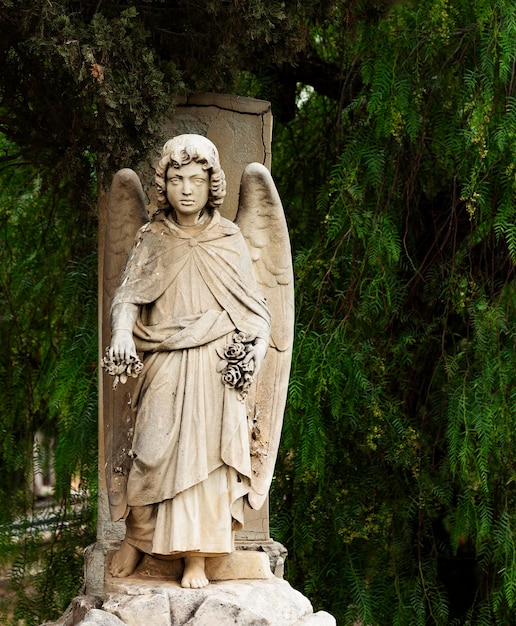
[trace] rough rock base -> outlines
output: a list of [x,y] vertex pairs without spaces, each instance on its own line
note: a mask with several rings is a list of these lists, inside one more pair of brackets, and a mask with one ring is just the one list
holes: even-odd
[[91,608],[79,624],[83,626],[276,626],[335,626],[335,619],[326,612],[314,613],[309,600],[290,586],[286,581],[273,577],[264,580],[247,580],[212,583],[202,590],[184,589],[174,582],[139,581],[123,579],[116,582],[111,578],[102,608]]

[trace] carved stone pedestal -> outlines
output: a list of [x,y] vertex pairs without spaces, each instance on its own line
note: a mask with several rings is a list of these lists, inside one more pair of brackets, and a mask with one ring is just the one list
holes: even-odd
[[[235,579],[267,579],[274,576],[282,579],[287,551],[282,544],[269,539],[265,541],[237,541],[235,552],[227,556],[209,559],[207,563],[207,574],[209,579],[213,581],[225,581]],[[114,551],[120,547],[120,540],[104,540],[88,546],[85,551],[85,580],[84,591],[88,596],[101,598],[110,582],[121,579],[114,579],[107,574],[107,566]],[[182,560],[160,560],[144,556],[135,573],[137,577],[148,579],[172,580],[176,581],[180,580],[183,567]]]
[[[243,551],[237,550],[228,555],[210,558],[206,560],[206,575],[211,582],[254,579],[263,580],[273,578],[269,558],[265,552],[254,550]],[[140,562],[134,574],[126,578],[113,578],[107,573],[104,586],[104,592],[116,591],[127,583],[145,581],[154,583],[163,581],[170,582],[180,582],[183,571],[183,558],[158,559],[145,555]],[[111,552],[107,555],[106,570],[108,570],[110,560],[115,552]]]

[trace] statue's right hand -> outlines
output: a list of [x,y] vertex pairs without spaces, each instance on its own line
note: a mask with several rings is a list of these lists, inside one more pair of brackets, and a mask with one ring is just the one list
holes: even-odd
[[127,361],[137,357],[137,353],[135,343],[133,338],[132,331],[122,329],[120,330],[115,330],[112,335],[110,348],[109,349],[109,356],[112,360],[116,358]]

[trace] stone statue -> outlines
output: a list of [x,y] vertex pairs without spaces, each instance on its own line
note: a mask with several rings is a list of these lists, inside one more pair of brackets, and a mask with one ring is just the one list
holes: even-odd
[[[143,553],[162,558],[184,558],[183,588],[206,587],[205,559],[233,551],[234,531],[243,527],[245,503],[259,509],[267,496],[278,448],[289,374],[293,333],[293,281],[290,248],[282,206],[268,169],[257,163],[249,164],[242,175],[238,213],[234,224],[219,213],[225,194],[225,176],[214,144],[201,135],[179,135],[166,143],[155,174],[157,210],[138,231],[121,280],[111,300],[111,341],[102,365],[122,383],[132,376],[138,377],[131,405],[135,414],[134,429],[125,467],[112,458],[110,495],[117,503],[118,516],[126,520],[126,536],[110,564],[111,576],[122,577],[132,575]],[[132,207],[143,204],[143,195],[137,175],[126,175],[123,193],[133,195]],[[121,227],[132,228],[136,218],[130,215]],[[120,484],[124,493],[120,506]]]

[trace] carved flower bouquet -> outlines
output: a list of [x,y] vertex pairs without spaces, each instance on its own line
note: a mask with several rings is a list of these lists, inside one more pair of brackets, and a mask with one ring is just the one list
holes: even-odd
[[143,368],[143,362],[137,357],[132,357],[128,359],[111,358],[109,354],[109,347],[107,347],[101,363],[103,369],[110,375],[115,377],[113,383],[113,389],[117,389],[118,382],[125,384],[130,377],[135,378],[139,375]]
[[238,393],[240,401],[244,402],[248,394],[251,385],[253,381],[254,371],[254,360],[243,362],[252,347],[253,342],[248,339],[246,334],[242,332],[233,334],[232,343],[226,344],[223,349],[218,349],[217,354],[222,358],[217,367],[217,371],[221,373],[223,383],[226,388],[234,388]]

